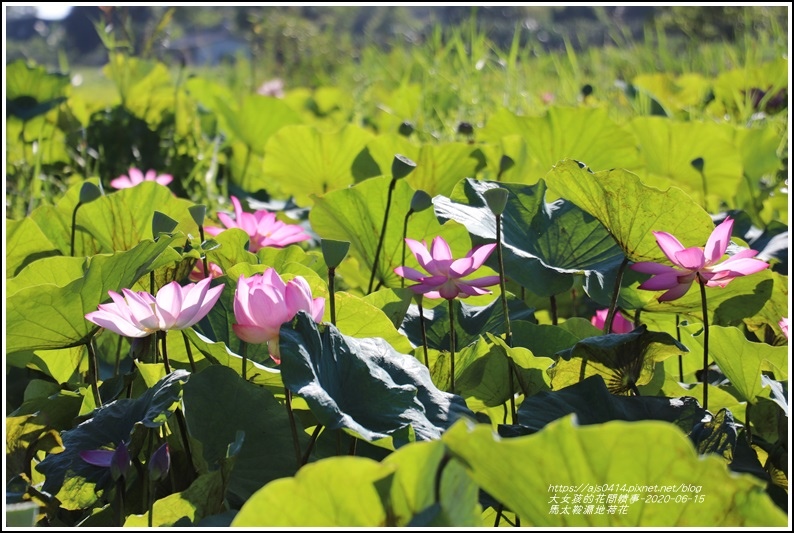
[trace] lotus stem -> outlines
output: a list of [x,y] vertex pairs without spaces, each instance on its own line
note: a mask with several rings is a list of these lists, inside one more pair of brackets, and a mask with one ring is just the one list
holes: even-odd
[[454,310],[453,299],[449,299],[448,302],[450,325],[450,390],[454,395],[455,385],[455,339],[454,316]]
[[159,331],[158,335],[160,339],[162,350],[163,363],[165,368],[166,374],[171,374],[171,369],[170,364],[167,353],[167,344],[166,337],[167,331]]
[[376,249],[370,280],[369,279],[367,294],[371,293],[379,261],[380,254],[383,246],[389,215],[393,191],[396,185],[397,181],[393,176],[389,185],[385,212],[379,239]]
[[[208,266],[208,260],[205,252],[202,249],[202,257],[201,257],[204,269],[205,276],[212,276]],[[198,227],[199,230],[201,243],[203,244],[205,240],[205,234],[203,224],[199,224]]]
[[187,355],[190,363],[192,373],[197,373],[197,368],[193,357],[192,350],[189,340],[186,334],[183,329],[182,334],[183,338]]
[[302,467],[302,455],[298,439],[297,428],[291,402],[291,391],[285,386],[285,403],[289,419],[293,442],[296,459],[297,468]]
[[[683,383],[684,379],[683,368],[683,355],[679,353],[678,358],[679,382]],[[680,316],[677,312],[676,317],[675,325],[676,329],[676,338],[679,343],[681,342],[680,323]]]
[[617,303],[619,298],[620,289],[624,272],[630,259],[626,256],[621,263],[618,270],[614,289],[611,301],[605,321],[603,331],[608,334],[612,331],[612,326],[617,307]]
[[242,379],[247,382],[247,344],[245,341],[241,341],[241,345],[240,350],[242,358]]
[[328,268],[328,280],[329,294],[330,314],[330,318],[331,322],[335,327],[336,323],[336,318],[335,295],[335,268]]
[[701,297],[704,328],[704,335],[703,374],[702,378],[704,387],[703,400],[703,408],[708,411],[708,370],[709,362],[708,358],[709,338],[709,327],[705,280],[704,280],[699,272],[697,274],[697,279],[700,286]]
[[[404,218],[403,230],[402,235],[402,247],[401,260],[400,265],[405,265],[406,251],[406,244],[405,240],[407,236],[407,230],[409,218],[413,211],[412,209],[409,209]],[[405,278],[401,276],[401,288],[405,288]]]
[[[508,346],[512,348],[512,335],[509,314],[507,299],[503,257],[502,246],[501,240],[502,236],[501,228],[502,224],[502,215],[496,214],[496,228],[497,256],[499,267],[501,297],[505,326],[505,340]],[[512,423],[516,424],[516,411],[513,372],[512,368],[513,362],[511,357],[507,354],[507,365],[510,396],[510,410]]]
[[303,456],[302,460],[301,465],[305,465],[308,461],[314,446],[318,437],[320,433],[323,428],[322,424],[318,423],[314,430],[312,434],[306,451]]
[[558,325],[558,320],[557,303],[555,295],[550,295],[550,310],[552,325]]
[[98,384],[98,362],[96,352],[93,346],[93,336],[86,344],[88,353],[89,377],[90,384],[96,407],[98,408],[102,406],[101,398],[99,393]]
[[426,330],[426,326],[423,311],[422,299],[422,295],[419,295],[417,300],[418,312],[419,310],[420,329],[422,340],[424,359],[425,366],[429,368],[428,345]]
[[82,202],[78,202],[75,207],[72,214],[71,226],[70,247],[70,256],[74,257],[75,251],[75,246],[76,224],[76,217],[78,209],[84,204]]

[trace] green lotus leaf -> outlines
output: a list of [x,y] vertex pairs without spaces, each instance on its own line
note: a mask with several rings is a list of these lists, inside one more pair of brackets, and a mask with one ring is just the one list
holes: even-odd
[[689,351],[686,347],[667,333],[648,331],[644,325],[628,333],[622,334],[610,334],[584,339],[569,349],[559,353],[560,358],[549,371],[552,388],[557,390],[582,381],[587,377],[597,374],[602,376],[612,394],[630,394],[638,386],[650,383],[657,363],[669,357]]
[[[232,522],[232,527],[373,527],[387,524],[387,514],[376,484],[391,475],[395,469],[394,465],[384,465],[370,459],[358,457],[335,457],[322,460],[305,466],[293,477],[276,480],[268,484],[255,493],[242,507]],[[343,487],[345,490],[328,490],[332,487]]]
[[600,424],[615,420],[621,420],[631,422],[646,420],[658,420],[673,423],[687,433],[704,418],[707,412],[701,408],[696,399],[691,397],[669,398],[654,396],[631,397],[617,396],[609,392],[601,375],[593,375],[576,384],[554,391],[542,391],[535,395],[524,399],[517,413],[521,434],[536,433],[549,424],[570,414],[575,414],[577,423],[581,425]]
[[[630,123],[630,128],[636,137],[646,162],[645,170],[637,171],[643,183],[664,189],[672,185],[681,188],[702,206],[710,211],[716,211],[721,200],[733,205],[732,198],[725,195],[725,191],[736,191],[741,183],[743,172],[741,155],[732,141],[733,130],[731,126],[714,122],[678,122],[662,117],[636,117]],[[691,162],[700,157],[704,162],[703,175],[694,168]],[[629,198],[635,198],[633,194],[623,194]]]
[[[459,350],[477,340],[484,333],[502,334],[505,330],[503,305],[498,297],[486,306],[474,306],[459,300],[454,300],[455,320],[456,350]],[[428,348],[450,351],[450,326],[448,306],[446,302],[430,309],[424,307],[423,312]],[[423,345],[419,309],[417,305],[411,304],[407,312],[401,328],[413,345],[418,346]],[[508,313],[511,320],[534,320],[534,310],[527,307],[523,301],[510,295],[508,299]]]
[[395,133],[377,137],[367,145],[367,150],[380,169],[382,175],[390,175],[391,164],[396,153],[402,154],[416,163],[416,169],[405,179],[415,190],[423,190],[431,196],[450,194],[454,187],[461,179],[474,176],[483,164],[476,156],[474,146],[465,143],[415,144]]
[[395,448],[414,440],[431,440],[437,438],[458,417],[470,414],[461,398],[438,390],[431,381],[428,370],[413,357],[399,353],[382,339],[356,339],[343,335],[332,325],[317,326],[305,312],[299,312],[292,325],[282,326],[280,334],[281,364],[282,377],[286,386],[295,394],[304,398],[319,421],[329,429],[345,428],[369,441],[392,437]]
[[600,221],[619,245],[627,257],[634,262],[644,261],[667,262],[666,258],[656,242],[653,231],[665,231],[674,235],[686,246],[704,246],[715,226],[706,211],[679,189],[673,188],[663,191],[644,185],[637,176],[621,169],[594,173],[582,168],[574,161],[567,160],[559,163],[545,177],[550,189],[564,197]]
[[301,205],[306,205],[313,194],[322,194],[351,185],[355,181],[351,169],[356,157],[372,137],[370,133],[351,124],[334,133],[324,133],[311,126],[293,125],[283,127],[269,139],[265,147],[266,156],[264,160],[262,180],[247,184],[246,190],[270,189],[272,180],[276,182],[279,189],[283,194],[294,196],[296,202]]
[[[383,222],[390,181],[388,177],[370,179],[343,190],[335,191],[314,198],[315,204],[309,216],[312,227],[321,238],[351,242],[349,256],[358,260],[360,268],[366,269],[367,280],[372,269]],[[403,245],[403,222],[415,190],[404,180],[398,180],[393,191],[390,212],[375,279],[378,283],[387,287],[399,287],[401,279],[392,270],[401,265]],[[462,257],[471,250],[471,241],[467,229],[457,224],[440,225],[432,211],[426,210],[410,216],[407,231],[407,238],[430,241],[437,236],[442,236],[450,246],[454,257]],[[417,269],[421,268],[411,252],[407,248],[405,265]]]
[[[600,222],[565,199],[549,204],[545,204],[546,186],[544,181],[532,186],[482,181],[467,179],[457,186],[450,198],[437,197],[434,203],[437,216],[443,220],[451,219],[465,225],[469,231],[483,242],[493,242],[496,237],[495,218],[488,207],[484,194],[488,189],[500,187],[509,191],[507,206],[502,216],[502,234],[505,276],[540,295],[546,296],[569,289],[572,282],[570,274],[583,272],[602,273],[614,270],[623,259],[623,254]],[[492,254],[487,263],[491,266],[496,266],[496,254]]]
[[[397,465],[392,481],[389,500],[391,513],[395,516],[397,526],[417,525],[418,519],[428,516],[428,509],[432,510],[432,518],[421,525],[428,527],[467,527],[479,525],[480,515],[480,507],[478,503],[478,489],[459,461],[445,461],[446,446],[439,441],[408,444],[393,453],[381,462],[385,466]],[[440,497],[440,501],[436,501],[436,493]]]
[[[762,372],[773,372],[776,380],[786,380],[788,372],[788,346],[771,346],[765,343],[749,341],[740,329],[733,327],[723,327],[711,325],[709,329],[709,355],[717,364],[726,377],[739,392],[741,400],[756,404],[761,396],[763,387],[761,378]],[[699,346],[698,350],[702,353],[703,335],[699,334],[691,337]]]
[[[247,95],[238,108],[231,107],[228,102],[216,96],[216,105],[220,115],[223,119],[222,128],[228,133],[240,140],[251,150],[260,156],[264,154],[264,148],[269,138],[285,126],[299,124],[301,121],[300,116],[285,103],[279,99],[256,95]],[[248,190],[255,190],[255,188],[250,188],[241,183],[239,185]]]
[[[190,434],[201,442],[203,458],[211,467],[226,457],[228,444],[236,440],[236,431],[241,430],[245,432],[245,439],[235,461],[225,496],[234,507],[239,507],[264,485],[273,480],[295,474],[298,468],[295,457],[287,412],[269,391],[244,381],[231,369],[216,365],[212,365],[191,377],[184,389],[185,414]],[[308,437],[299,430],[299,441],[301,449],[305,449]]]
[[[543,117],[524,117],[516,115],[504,108],[497,110],[490,118],[481,133],[483,140],[498,144],[505,136],[518,135],[525,141],[529,158],[532,163],[531,170],[521,177],[520,182],[530,184],[536,183],[560,160],[569,158],[581,161],[594,170],[604,170],[616,168],[638,169],[642,165],[636,146],[636,142],[631,132],[615,123],[610,119],[606,108],[570,108],[554,106]],[[507,155],[516,160],[521,160],[520,155],[508,151]]]
[[[6,338],[8,352],[28,350],[62,348],[83,344],[99,328],[83,318],[85,314],[96,310],[99,304],[109,300],[108,290],[117,291],[130,286],[145,273],[171,262],[176,253],[169,247],[174,239],[162,238],[157,242],[144,241],[128,251],[99,255],[84,260],[86,265],[83,275],[62,286],[53,284],[31,285],[20,289],[6,299],[8,307]],[[25,272],[29,269],[37,270],[51,268],[49,261],[61,266],[65,261],[60,256],[38,260],[30,265],[20,274],[29,280],[36,277]],[[58,275],[43,274],[38,278],[58,279]]]
[[[751,476],[730,473],[721,457],[709,456],[701,457],[683,432],[669,423],[657,421],[615,421],[578,428],[573,417],[566,417],[550,424],[536,434],[510,439],[497,438],[489,425],[470,426],[461,420],[441,437],[453,454],[467,465],[468,471],[481,488],[518,514],[524,527],[606,527],[610,526],[645,527],[784,526],[788,518],[764,492],[764,485]],[[573,513],[571,504],[567,512],[552,513],[553,496],[558,503],[557,512],[562,510],[564,497],[594,496],[597,487],[609,493],[640,496],[636,503],[626,503],[625,513]],[[668,503],[655,503],[650,500],[651,495],[672,497]],[[693,503],[696,495],[704,496],[702,503]],[[658,487],[674,487],[669,493]],[[682,485],[691,491],[682,491]]]
[[44,66],[30,66],[24,59],[18,59],[7,66],[6,102],[9,114],[25,120],[44,114],[65,100],[70,86],[70,77],[66,74],[48,72]]
[[20,220],[6,220],[6,279],[17,276],[24,267],[38,259],[62,254],[59,250],[53,245],[35,222],[30,217]]

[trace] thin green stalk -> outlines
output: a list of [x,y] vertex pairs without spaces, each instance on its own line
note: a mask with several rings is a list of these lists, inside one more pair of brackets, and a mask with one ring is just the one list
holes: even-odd
[[328,281],[329,293],[330,315],[331,324],[336,325],[336,319],[335,296],[335,268],[328,268]]
[[452,457],[445,453],[440,461],[435,473],[434,488],[435,503],[441,506],[441,484],[443,473],[445,469]]
[[189,435],[185,417],[181,407],[177,407],[175,411],[176,419],[180,432],[183,445],[187,458],[187,460],[193,474],[193,478],[191,482],[195,479],[196,473],[189,439]]
[[698,282],[700,286],[701,297],[702,301],[702,308],[704,328],[704,334],[703,343],[704,347],[703,360],[703,376],[702,376],[704,388],[703,399],[703,408],[708,410],[708,358],[709,328],[708,313],[706,295],[706,290],[705,282],[699,273],[697,273]]
[[299,469],[302,465],[302,455],[299,444],[297,428],[291,402],[291,391],[285,386],[285,403],[289,419],[296,460],[296,464]]
[[241,341],[241,346],[240,350],[242,358],[242,378],[245,382],[247,379],[247,344],[245,341]]
[[[401,260],[400,265],[405,265],[406,251],[406,244],[405,240],[407,236],[407,230],[408,222],[409,218],[413,211],[409,209],[404,218],[403,230],[402,237],[402,247]],[[401,276],[401,288],[405,288],[405,278]]]
[[116,506],[114,514],[117,527],[123,527],[125,519],[124,506],[126,486],[126,481],[123,475],[120,478],[116,480],[116,498],[115,504]]
[[396,185],[397,179],[392,178],[389,186],[385,211],[379,239],[376,249],[370,278],[368,286],[367,294],[371,293],[379,261],[379,257],[382,249],[386,231],[393,192]]
[[556,296],[551,294],[550,299],[550,310],[552,325],[558,325],[558,320],[557,305]]
[[119,336],[117,344],[117,348],[115,356],[114,371],[113,377],[118,377],[120,370],[120,354],[123,341],[123,337]]
[[167,353],[167,344],[166,337],[167,331],[159,331],[158,335],[160,339],[162,350],[163,363],[165,368],[166,374],[171,374],[171,369],[170,364]]
[[96,353],[92,343],[93,337],[86,343],[86,345],[88,352],[89,376],[90,384],[96,407],[98,408],[102,406],[102,404],[98,388],[98,362]]
[[83,205],[81,202],[78,202],[74,209],[72,214],[71,225],[70,248],[70,256],[74,257],[75,251],[75,247],[76,225],[76,217],[78,209]]
[[150,490],[149,493],[149,504],[148,523],[148,527],[151,528],[153,527],[153,512],[155,497],[156,482],[150,478],[149,483]]
[[[684,378],[683,375],[683,355],[679,353],[678,358],[679,382],[683,383]],[[680,323],[680,316],[677,312],[676,317],[675,325],[676,329],[676,338],[679,343],[681,342]]]
[[418,310],[419,311],[420,329],[422,340],[424,359],[425,366],[429,368],[428,345],[426,330],[426,326],[423,312],[422,299],[422,295],[419,295],[417,302]]
[[193,357],[192,350],[189,340],[186,334],[183,329],[182,334],[183,338],[187,355],[190,363],[192,373],[197,373],[197,368]]
[[450,378],[451,382],[450,387],[450,392],[454,393],[455,387],[455,344],[454,311],[453,299],[449,299],[448,302],[450,325],[450,367],[451,371]]
[[[499,270],[501,297],[505,326],[506,342],[508,346],[512,348],[512,336],[507,299],[502,248],[501,239],[501,233],[502,219],[501,215],[496,215],[496,227],[497,257],[499,265]],[[516,412],[515,397],[512,366],[513,364],[512,358],[508,355],[507,357],[510,398],[510,410],[512,423],[516,423]]]
[[612,330],[612,326],[617,307],[618,297],[619,299],[620,289],[624,272],[630,259],[626,256],[621,263],[617,273],[615,285],[610,305],[603,329],[604,333],[610,333]]
[[[202,261],[204,269],[205,276],[211,276],[211,274],[208,266],[208,262],[207,258],[206,253],[202,253]],[[204,243],[205,239],[205,234],[203,225],[198,225],[200,236],[201,243]]]
[[318,423],[314,430],[312,434],[306,451],[303,456],[301,463],[303,466],[307,463],[317,439],[320,433],[323,428],[323,425]]

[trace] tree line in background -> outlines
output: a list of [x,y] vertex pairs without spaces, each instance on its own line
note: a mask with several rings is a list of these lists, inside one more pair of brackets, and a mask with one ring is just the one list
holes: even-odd
[[218,39],[223,36],[246,40],[253,55],[266,51],[283,64],[289,63],[297,54],[314,53],[336,60],[353,55],[364,46],[373,45],[386,48],[398,42],[421,42],[429,38],[438,27],[445,29],[468,27],[485,33],[496,46],[509,47],[518,29],[522,45],[538,46],[538,50],[563,47],[567,43],[578,48],[620,43],[626,39],[641,39],[648,27],[660,28],[668,34],[706,40],[733,40],[746,33],[761,30],[773,23],[787,26],[787,7],[703,6],[557,6],[501,6],[497,7],[455,6],[434,7],[416,6],[329,7],[323,6],[244,6],[200,7],[136,6],[75,6],[63,21],[40,21],[31,7],[7,7],[8,62],[23,57],[45,64],[54,62],[53,48],[60,50],[61,60],[73,65],[102,65],[107,57],[101,30],[114,29],[117,42],[122,41],[136,54],[151,54],[163,59],[175,50],[186,39],[208,33]]

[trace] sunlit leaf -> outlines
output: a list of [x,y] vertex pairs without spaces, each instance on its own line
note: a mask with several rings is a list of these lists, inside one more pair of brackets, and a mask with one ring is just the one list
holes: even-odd
[[[575,526],[671,527],[676,526],[783,526],[788,519],[764,492],[763,484],[751,476],[730,474],[721,457],[700,457],[684,433],[667,422],[645,421],[631,423],[616,421],[578,428],[570,416],[548,425],[535,435],[499,440],[488,425],[469,426],[460,421],[441,437],[454,455],[465,462],[471,475],[482,488],[520,516],[522,526],[546,527]],[[614,493],[637,494],[640,500],[627,505],[626,513],[582,514],[550,512],[553,495],[560,503],[564,496],[596,494],[588,490],[614,485]],[[671,502],[666,504],[645,502],[650,494],[664,495],[661,491],[648,491],[647,486],[682,486],[700,488],[698,493],[670,493]],[[673,504],[675,495],[689,495],[688,503]],[[692,503],[696,494],[704,496],[703,503]]]

